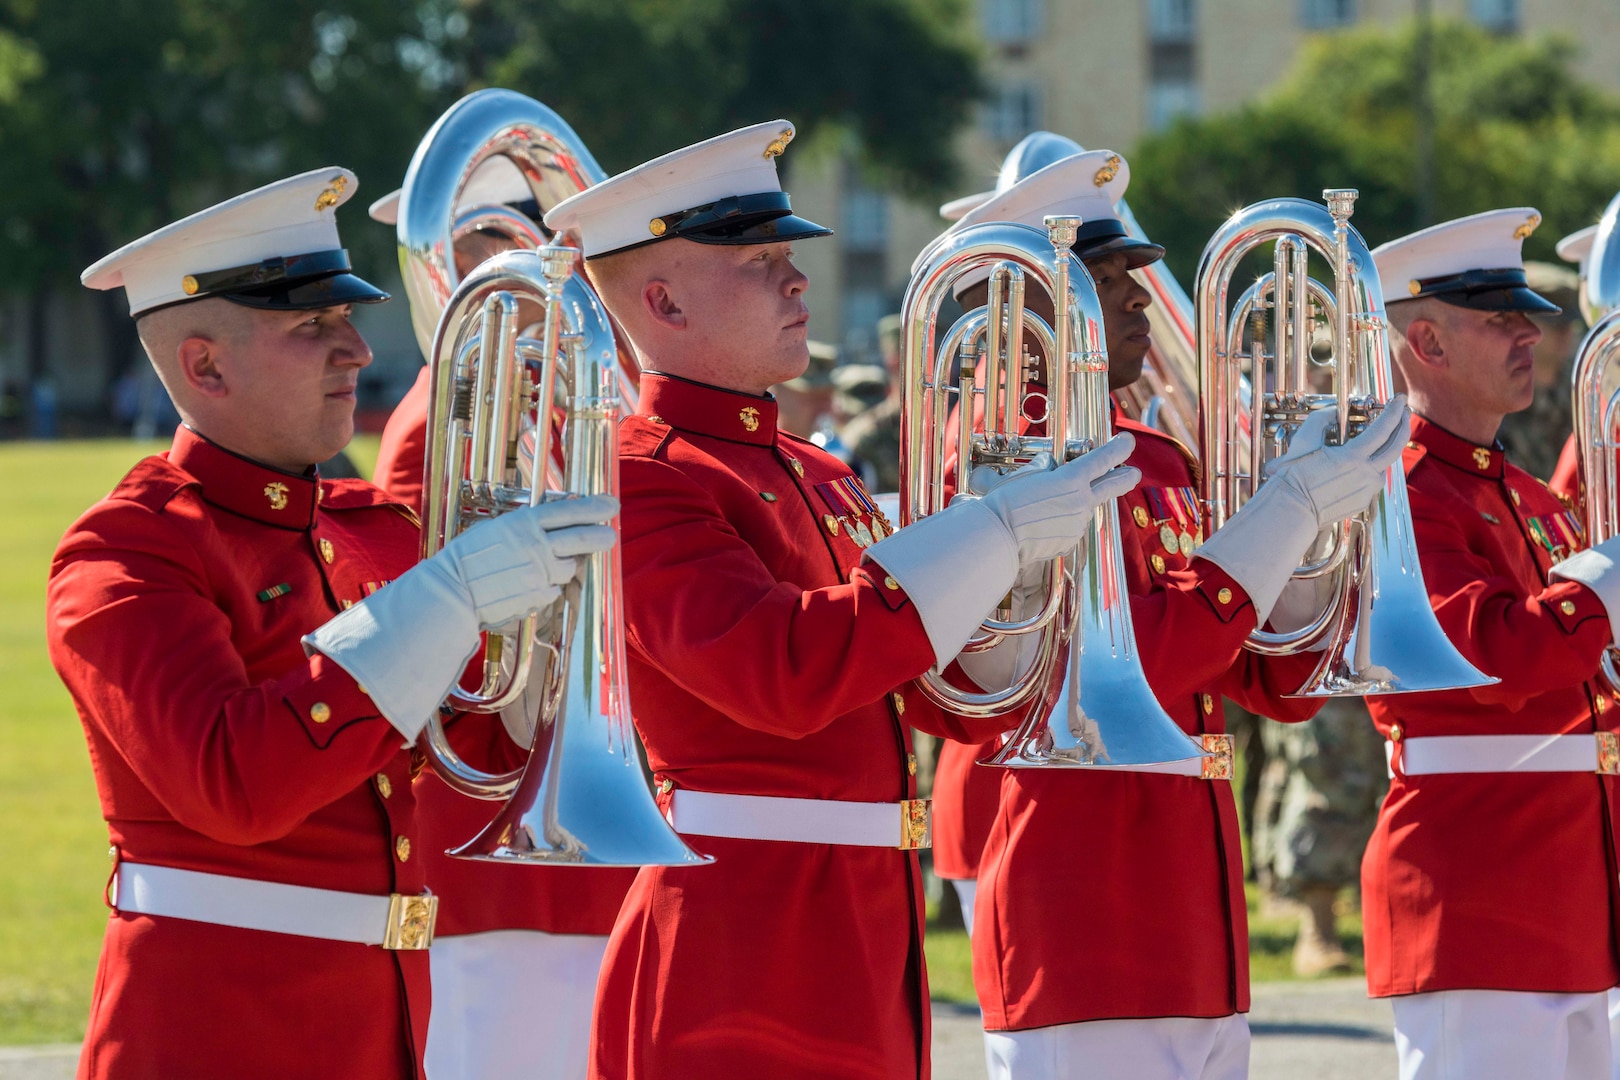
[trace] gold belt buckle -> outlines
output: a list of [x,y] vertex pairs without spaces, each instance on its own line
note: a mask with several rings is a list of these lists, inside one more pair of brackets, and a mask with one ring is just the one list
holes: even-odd
[[1612,732],[1596,732],[1598,752],[1597,773],[1604,775],[1620,775],[1620,734]]
[[419,895],[391,894],[387,921],[382,944],[383,949],[404,951],[425,950],[431,946],[434,934],[439,898],[427,891]]
[[1208,780],[1231,780],[1233,775],[1234,745],[1234,737],[1230,734],[1202,734],[1200,738],[1202,750],[1214,756],[1202,758],[1201,778]]
[[931,847],[931,800],[923,799],[904,800],[900,803],[901,819],[901,840],[899,846],[900,850],[913,850]]

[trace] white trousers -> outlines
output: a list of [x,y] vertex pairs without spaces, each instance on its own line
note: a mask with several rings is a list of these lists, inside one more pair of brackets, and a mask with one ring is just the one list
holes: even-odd
[[586,1076],[595,989],[608,937],[588,935],[553,935],[537,931],[507,930],[437,938],[430,949],[432,1000],[424,1062],[428,1080],[581,1080]]
[[1564,994],[1485,990],[1452,990],[1392,998],[1400,1080],[1608,1080],[1612,1071],[1607,993]]
[[1620,1080],[1620,988],[1608,990],[1608,1007],[1611,1038],[1611,1048],[1613,1080]]
[[1242,1013],[1219,1018],[1165,1018],[1100,1020],[1027,1030],[985,1033],[987,1065],[991,1080],[1245,1080],[1249,1071],[1250,1031]]
[[977,883],[975,879],[958,880],[954,879],[946,879],[954,889],[957,895],[967,933],[970,939],[973,931],[974,911]]

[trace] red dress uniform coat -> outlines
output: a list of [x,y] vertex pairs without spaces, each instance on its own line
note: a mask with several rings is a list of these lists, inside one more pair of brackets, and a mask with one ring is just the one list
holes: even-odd
[[[372,895],[421,893],[424,883],[420,844],[412,839],[411,754],[347,673],[319,656],[306,659],[299,638],[413,565],[420,539],[412,513],[367,483],[286,474],[241,459],[181,427],[168,454],[146,458],[68,530],[53,561],[48,596],[49,652],[80,713],[116,860]],[[114,911],[107,927],[79,1075],[83,1077],[285,1077],[310,1074],[397,1079],[417,1073],[428,1013],[428,954]]]
[[[491,820],[498,804],[461,796],[442,782],[431,770],[423,770],[414,785],[428,884],[442,900],[436,936],[442,937],[506,929],[537,930],[555,934],[607,935],[636,871],[620,869],[530,866],[516,867],[451,858],[445,852],[470,840]],[[425,366],[411,389],[400,402],[385,427],[374,475],[376,484],[421,513],[430,371]]]
[[[851,477],[849,468],[811,444],[776,430],[776,402],[647,372],[641,383],[640,412],[621,426],[622,530],[632,708],[662,794],[678,788],[733,794],[882,802],[916,797],[909,725],[960,738],[974,735],[933,708],[907,684],[934,661],[926,633],[909,599],[874,566],[859,566],[862,549],[849,532],[858,515],[826,484]],[[926,1077],[930,1033],[921,943],[923,904],[916,853],[894,849],[699,837],[691,842],[717,860],[704,867],[642,869],[613,930],[599,985],[591,1071],[596,1077]]]
[[1374,997],[1469,988],[1553,992],[1602,992],[1620,979],[1615,942],[1615,777],[1573,773],[1403,775],[1399,744],[1411,737],[1501,734],[1568,734],[1618,730],[1614,698],[1594,677],[1612,634],[1605,610],[1591,590],[1572,582],[1547,583],[1554,556],[1535,536],[1560,537],[1565,506],[1538,481],[1506,461],[1500,450],[1476,446],[1418,417],[1404,459],[1422,570],[1439,623],[1462,654],[1500,683],[1470,690],[1368,698],[1375,725],[1395,745],[1394,776],[1363,862],[1363,913],[1369,988]]
[[941,744],[935,772],[933,807],[934,834],[933,863],[935,873],[943,880],[972,880],[977,877],[982,854],[999,801],[1002,770],[976,764],[1000,747],[1000,738],[977,744],[948,741]]
[[[987,1030],[1018,1030],[1099,1019],[1153,1017],[1219,1017],[1249,1009],[1248,944],[1238,821],[1230,782],[1183,776],[1110,771],[1002,770],[1000,803],[980,865],[973,947],[975,982]],[[1193,461],[1180,444],[1154,429],[1117,417],[1116,430],[1132,432],[1138,443],[1128,462],[1144,474],[1139,487],[1119,500],[1121,533],[1133,623],[1147,680],[1163,708],[1191,735],[1224,733],[1223,694],[1254,711],[1286,721],[1305,720],[1317,710],[1315,702],[1282,698],[1309,675],[1315,656],[1266,662],[1241,646],[1256,624],[1252,603],[1240,585],[1212,562],[1184,555],[1178,534],[1199,532],[1196,522],[1175,519],[1172,491],[1195,487]],[[1173,552],[1160,535],[1167,525],[1177,541]]]

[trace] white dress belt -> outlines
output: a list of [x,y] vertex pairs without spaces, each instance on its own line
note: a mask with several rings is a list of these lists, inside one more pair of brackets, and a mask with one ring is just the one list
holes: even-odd
[[667,818],[678,833],[686,835],[913,850],[931,846],[931,807],[928,800],[907,800],[896,803],[843,801],[726,794],[675,788],[671,793]]
[[119,862],[113,885],[112,905],[120,912],[167,917],[240,928],[378,946],[396,950],[426,949],[431,943],[438,898],[427,893],[420,896],[359,894],[207,873],[157,865]]
[[1593,773],[1620,774],[1620,736],[1609,732],[1590,734],[1552,735],[1482,735],[1414,737],[1386,743],[1386,757],[1390,764],[1390,775],[1394,777],[1396,751],[1399,746],[1399,771],[1407,776],[1467,773]]

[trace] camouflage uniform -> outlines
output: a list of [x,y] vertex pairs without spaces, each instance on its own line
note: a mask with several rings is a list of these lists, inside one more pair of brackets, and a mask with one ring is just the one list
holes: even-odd
[[1361,699],[1331,699],[1315,718],[1300,724],[1264,723],[1262,730],[1268,761],[1262,780],[1251,847],[1261,883],[1276,895],[1294,899],[1313,887],[1338,889],[1358,883],[1361,858],[1389,784],[1383,746]]
[[850,421],[842,430],[842,438],[850,452],[852,464],[862,475],[870,490],[877,493],[899,491],[900,425],[900,400],[891,396]]

